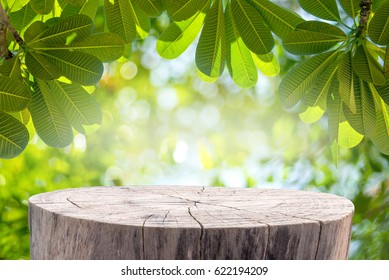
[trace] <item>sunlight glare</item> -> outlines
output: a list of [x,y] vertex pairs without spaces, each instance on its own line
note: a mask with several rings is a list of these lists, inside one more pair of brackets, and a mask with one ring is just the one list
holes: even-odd
[[177,143],[177,144],[174,151],[173,158],[176,163],[182,163],[186,159],[188,150],[188,146],[186,142],[181,140]]

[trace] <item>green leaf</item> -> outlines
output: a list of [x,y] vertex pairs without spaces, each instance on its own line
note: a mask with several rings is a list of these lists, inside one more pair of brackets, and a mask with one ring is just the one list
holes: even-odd
[[381,99],[381,104],[378,105],[380,105],[382,109],[377,111],[377,126],[375,132],[371,137],[371,139],[375,147],[381,152],[385,154],[389,155],[389,109],[387,104],[385,104]]
[[41,54],[32,52],[27,52],[25,58],[25,63],[27,68],[32,75],[37,78],[44,80],[50,80],[59,78],[61,75],[61,70],[50,62],[46,57]]
[[11,25],[20,33],[26,28],[30,25],[30,24],[37,16],[36,12],[33,10],[30,4],[29,4],[27,5],[26,5],[20,10],[13,12],[11,12],[9,16]]
[[50,13],[53,9],[55,0],[30,0],[30,4],[32,8],[35,12],[39,14],[46,15]]
[[344,112],[347,119],[354,129],[361,134],[366,135],[371,135],[374,131],[376,127],[376,113],[373,95],[372,91],[370,89],[368,84],[360,79],[356,79],[354,87],[355,91],[356,113],[352,113],[349,108],[345,107]]
[[371,54],[369,50],[364,45],[360,45],[356,50],[353,60],[353,66],[354,70],[359,77],[363,80],[372,83],[376,85],[383,85],[386,83],[386,79],[378,62]]
[[[82,40],[77,40],[69,44],[59,44],[51,45],[53,44],[45,45],[41,44],[37,45],[33,48],[30,48],[31,51],[37,52],[41,52],[57,50],[80,51],[91,54],[96,57],[101,61],[106,62],[115,60],[119,58],[123,55],[125,49],[125,45],[123,40],[117,35],[113,33],[97,33],[89,36]],[[39,33],[39,26],[35,28],[35,25],[42,25],[36,23],[42,23],[40,22],[36,22],[26,31],[26,35],[33,37],[34,36],[33,32],[34,30]]]
[[324,22],[314,21],[307,21],[298,25],[294,31],[286,35],[283,41],[283,45],[286,50],[291,53],[299,55],[306,55],[320,53],[328,50],[337,44],[346,40],[347,38],[346,34],[342,30],[337,27],[330,24]]
[[66,84],[56,80],[48,82],[48,84],[52,92],[54,99],[63,112],[66,117],[72,126],[76,129],[81,133],[85,133],[83,125],[101,124],[102,118],[102,114],[100,109],[97,103],[94,98],[79,85],[75,84]]
[[389,80],[389,44],[386,48],[385,56],[384,61],[384,75],[387,80]]
[[213,83],[219,78],[217,77],[210,77],[201,72],[198,68],[197,71],[198,75],[202,81],[209,83]]
[[[336,61],[328,65],[327,67],[320,76],[320,79],[316,80],[312,87],[308,90],[303,99],[303,104],[307,106],[314,107],[318,106],[325,110],[326,106],[326,101],[328,93],[330,93],[330,87],[333,91],[335,85],[333,79],[336,75],[339,65],[340,64]],[[335,83],[338,84],[338,82]]]
[[358,0],[339,0],[340,3],[347,14],[353,18],[354,18],[359,14],[360,10],[359,3],[362,1]]
[[95,20],[96,13],[99,6],[99,0],[88,0],[83,3],[80,9],[79,14],[82,14],[87,16],[93,20],[94,18]]
[[65,18],[70,17],[75,15],[80,14],[80,7],[72,5],[66,2],[63,2],[66,0],[56,0],[58,1],[60,6],[62,9],[60,16],[60,18]]
[[336,0],[298,0],[299,3],[302,8],[309,13],[315,16],[326,20],[335,21],[340,21],[340,18]]
[[87,2],[91,0],[63,0],[66,2],[72,5],[80,7],[81,6]]
[[257,55],[252,53],[252,55],[254,62],[256,66],[262,73],[263,74],[270,77],[277,76],[280,72],[280,65],[275,55],[272,53],[267,54],[263,55]]
[[244,88],[253,86],[256,84],[258,76],[257,70],[252,57],[250,50],[247,48],[242,39],[239,35],[231,9],[231,5],[228,3],[226,10],[225,16],[226,26],[227,50],[226,60],[228,69],[231,76],[235,83]]
[[270,53],[274,46],[274,40],[272,35],[268,27],[263,23],[261,14],[252,6],[244,0],[236,0],[231,3],[231,8],[234,25],[237,29],[243,41],[248,48],[253,52],[260,55]]
[[27,106],[31,100],[31,95],[27,88],[24,85],[22,81],[9,77],[4,76],[0,76],[0,111],[13,112],[22,110],[27,107]]
[[135,0],[135,3],[145,12],[150,16],[155,17],[159,16],[162,13],[163,9],[163,5],[162,0]]
[[376,111],[379,110],[380,110],[380,106],[376,105],[379,104],[381,99],[382,99],[380,95],[377,90],[377,86],[374,85],[370,83],[366,83],[368,89],[371,93],[374,103],[375,107],[374,105]]
[[377,91],[380,96],[384,101],[387,104],[389,104],[389,83],[386,84],[382,86],[377,86],[375,87]]
[[283,105],[287,108],[291,108],[295,106],[301,99],[308,90],[313,86],[317,79],[319,79],[321,75],[328,65],[336,59],[338,52],[334,51],[314,56],[300,63],[287,73],[283,79],[279,87],[279,93],[280,99]]
[[39,39],[48,28],[49,28],[48,25],[41,21],[37,21],[33,23],[26,29],[24,36],[24,40],[27,42],[32,42],[35,40]]
[[132,15],[134,19],[138,37],[143,40],[144,39],[148,36],[151,25],[149,16],[144,12],[139,7],[136,3],[132,3],[131,8],[132,6]]
[[120,36],[126,43],[130,43],[135,39],[136,35],[136,29],[130,3],[128,0],[117,0],[113,1],[109,0],[104,0],[105,13],[107,25],[109,30],[114,33]]
[[92,32],[92,20],[88,16],[82,15],[77,15],[64,19],[46,29],[41,35],[33,39],[26,40],[28,48],[36,48],[44,46],[55,45],[66,45],[76,41],[82,40],[89,36]]
[[284,38],[286,34],[290,33],[299,24],[304,21],[301,17],[294,13],[271,2],[267,0],[248,0],[249,3],[253,4],[257,9],[265,20],[267,24],[274,33],[280,38]]
[[[363,139],[363,135],[354,130],[351,126],[347,121],[343,113],[343,104],[339,95],[335,90],[332,95],[328,95],[327,105],[328,111],[328,126],[330,137],[331,146],[335,143],[341,147],[348,148],[354,147],[360,143]],[[335,84],[334,88],[338,88],[339,86]]]
[[40,138],[48,145],[54,147],[65,147],[71,143],[73,138],[73,134],[71,126],[69,122],[66,118],[63,112],[59,107],[55,100],[50,88],[45,81],[38,80],[34,85],[33,97],[29,108],[35,128]]
[[225,63],[226,43],[225,32],[225,26],[223,8],[223,3],[220,1],[214,3],[206,17],[203,29],[199,39],[196,51],[196,64],[199,70],[206,75],[213,78],[216,78],[220,76],[224,69]]
[[328,120],[328,129],[331,145],[334,141],[338,146],[339,130],[339,125],[340,123],[345,121],[344,115],[342,113],[342,102],[340,96],[335,89],[339,88],[337,80],[335,79],[331,88],[333,91],[327,97]]
[[347,148],[352,148],[356,146],[363,140],[364,136],[353,129],[353,127],[346,121],[342,121],[344,122],[339,123],[339,129],[338,144],[340,147]]
[[15,12],[21,10],[24,6],[30,2],[30,0],[7,0],[8,7],[10,11]]
[[325,112],[320,106],[312,107],[305,106],[303,105],[300,109],[300,111],[299,116],[302,121],[308,124],[311,124],[316,122],[321,119]]
[[97,83],[100,79],[102,75],[104,70],[103,65],[100,60],[90,54],[77,51],[56,50],[54,51],[47,51],[43,54],[51,64],[56,66],[60,70],[62,75],[66,77],[72,81],[78,83],[82,85],[93,85]]
[[210,0],[169,0],[164,2],[166,7],[165,7],[170,17],[175,21],[182,21],[191,18],[201,10],[203,10],[204,5],[205,6],[209,7],[210,3]]
[[29,139],[29,135],[28,131],[25,126],[13,117],[5,113],[0,112],[0,157],[10,159],[8,158],[13,158],[17,156],[24,150],[28,143]]
[[109,30],[114,33],[118,35],[127,43],[131,43],[135,39],[138,34],[141,39],[144,39],[148,34],[150,27],[150,21],[147,15],[134,3],[129,0],[104,0],[105,11],[107,24]]
[[94,34],[81,41],[79,41],[69,46],[69,50],[85,52],[97,57],[100,61],[105,62],[113,61],[119,58],[123,55],[125,47],[124,42],[119,36],[113,33],[100,33],[98,34]]
[[131,43],[127,43],[126,45],[125,43],[124,53],[122,55],[123,58],[129,59],[131,57],[132,51],[132,45]]
[[374,15],[369,24],[368,31],[369,36],[372,41],[380,45],[385,45],[389,44],[389,1],[386,1],[385,3],[376,10]]
[[337,167],[338,167],[338,163],[339,147],[337,141],[333,141],[330,146],[333,160],[334,165]]
[[[374,100],[372,91],[370,89],[369,84],[366,83],[361,81],[361,92],[360,90],[361,96],[361,110],[363,118],[363,122],[364,132],[363,134],[368,135],[370,135],[375,131],[376,127],[376,113]],[[357,107],[357,112],[359,111]]]
[[374,4],[373,7],[373,12],[382,6],[387,0],[377,0],[375,1],[373,2],[375,3],[371,2]]
[[20,56],[15,56],[5,61],[1,64],[0,65],[0,77],[2,76],[6,76],[22,81],[23,77],[22,78],[21,67],[19,57]]
[[178,22],[174,22],[162,33],[157,42],[156,48],[160,56],[167,59],[173,59],[177,57],[183,53],[189,46],[197,36],[201,29],[206,14],[200,11],[194,15],[190,18],[186,20]]
[[356,113],[355,95],[354,88],[354,79],[359,79],[354,74],[352,63],[352,55],[351,50],[343,56],[338,69],[338,78],[340,85],[339,91],[343,102],[346,104],[352,113]]
[[23,110],[18,112],[8,113],[20,122],[25,125],[27,125],[29,122],[31,117],[30,113],[27,108]]
[[[58,24],[65,19],[62,17],[55,17],[47,16],[47,19],[43,19],[45,24],[48,26],[46,27],[52,27]],[[73,17],[78,15],[77,13],[75,14],[73,14],[66,17],[66,18],[69,17]],[[62,16],[62,13],[61,14]]]
[[333,87],[333,78],[336,77],[336,74],[339,64],[336,62],[330,64],[320,77],[314,84],[307,92],[302,99],[302,103],[304,108],[304,112],[299,116],[303,121],[307,123],[313,123],[319,120],[325,112],[328,93],[330,92],[331,84]]

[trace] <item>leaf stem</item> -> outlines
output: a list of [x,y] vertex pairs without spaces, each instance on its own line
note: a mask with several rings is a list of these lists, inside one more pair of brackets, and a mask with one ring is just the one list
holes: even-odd
[[339,23],[345,27],[350,30],[351,30],[353,29],[341,20],[339,20],[338,23]]

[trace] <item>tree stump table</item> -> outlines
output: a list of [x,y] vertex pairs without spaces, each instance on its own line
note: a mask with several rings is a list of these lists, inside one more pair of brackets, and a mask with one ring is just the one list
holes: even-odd
[[213,187],[132,186],[134,187],[97,187],[61,190],[32,196],[29,201],[29,222],[31,234],[31,259],[192,259],[325,259],[347,259],[352,219],[354,209],[353,204],[347,199],[333,195],[313,192],[292,190],[221,188]]

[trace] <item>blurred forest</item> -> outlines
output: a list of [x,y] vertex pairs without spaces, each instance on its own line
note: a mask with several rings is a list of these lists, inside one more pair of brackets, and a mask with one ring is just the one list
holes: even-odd
[[[73,144],[61,150],[48,147],[36,136],[30,123],[30,144],[21,156],[10,160],[0,160],[0,259],[29,259],[28,198],[35,194],[59,189],[102,185],[111,186],[155,184],[200,185],[251,188],[289,188],[332,193],[346,197],[353,201],[356,210],[353,223],[353,231],[350,253],[350,259],[389,259],[389,157],[379,153],[368,140],[364,140],[356,149],[340,149],[337,165],[332,158],[329,145],[326,118],[313,125],[304,124],[295,112],[287,112],[281,106],[276,94],[280,79],[261,76],[255,88],[243,90],[234,84],[226,72],[216,83],[206,83],[199,78],[194,62],[194,47],[190,47],[183,55],[172,61],[161,59],[155,50],[156,36],[149,36],[146,40],[134,44],[131,59],[106,64],[105,74],[93,94],[103,110],[103,124],[86,135],[76,134]],[[275,47],[283,74],[300,59],[282,52],[282,48]],[[166,27],[168,19],[162,16],[153,22],[155,35]]]

